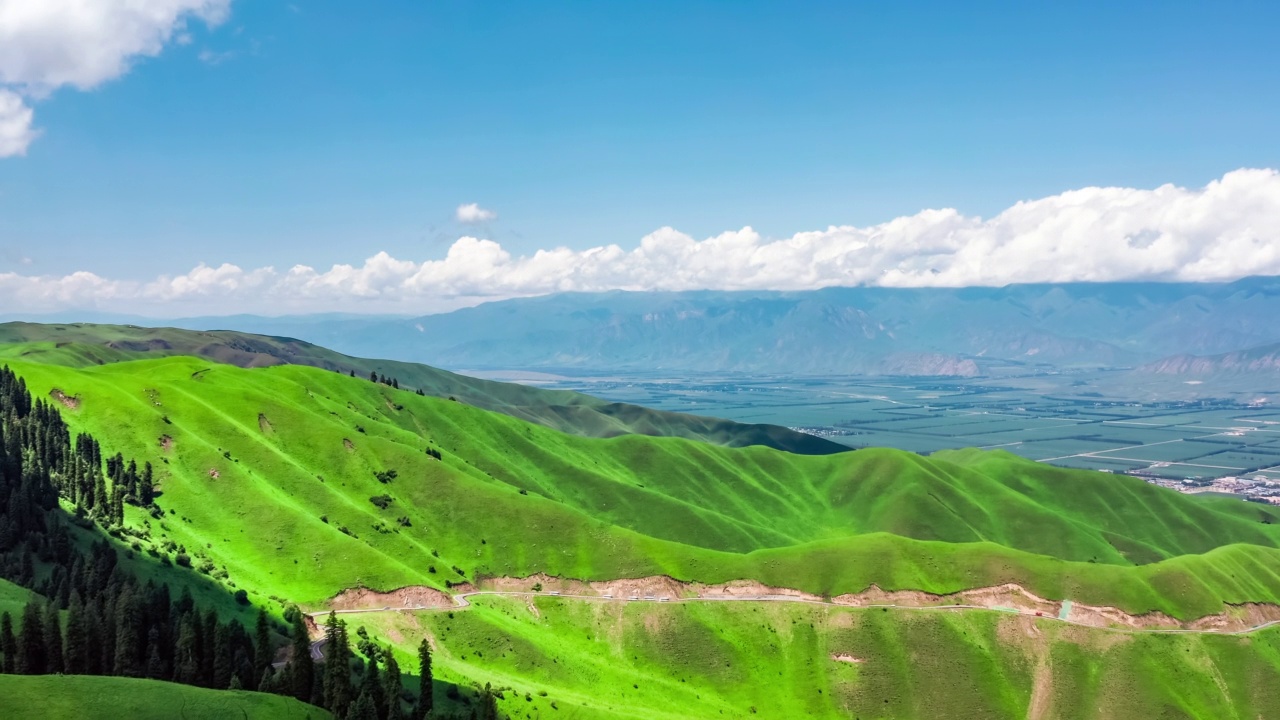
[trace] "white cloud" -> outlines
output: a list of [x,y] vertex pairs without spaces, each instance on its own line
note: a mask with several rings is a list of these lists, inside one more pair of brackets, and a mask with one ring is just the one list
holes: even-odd
[[1238,170],[1201,188],[1189,189],[1167,185],[1155,189],[1089,188],[1017,204],[987,220],[948,209],[928,210],[869,227],[835,226],[778,239],[766,239],[749,227],[698,240],[671,228],[656,229],[629,251],[615,244],[577,250],[560,247],[516,257],[492,240],[468,236],[458,239],[441,260],[401,260],[381,251],[358,265],[340,264],[323,271],[301,264],[281,273],[270,266],[247,271],[235,265],[200,266],[183,275],[141,283],[111,280],[83,271],[60,277],[0,274],[0,307],[34,311],[88,308],[157,314],[255,312],[266,314],[317,311],[435,312],[496,299],[570,291],[641,290],[801,290],[832,286],[958,286],[1040,282],[1143,280],[1211,281],[1280,273],[1280,174],[1272,170]]
[[481,207],[476,203],[470,203],[457,206],[455,217],[458,222],[470,224],[490,221],[497,218],[496,212]]
[[195,18],[213,27],[226,17],[231,0],[0,0],[0,157],[21,155],[38,134],[32,129],[31,100],[41,100],[63,85],[86,90],[125,74],[138,57],[156,57],[169,42],[188,43],[187,20]]
[[18,94],[0,88],[0,157],[4,157],[24,155],[28,146],[40,133],[32,127],[33,111]]

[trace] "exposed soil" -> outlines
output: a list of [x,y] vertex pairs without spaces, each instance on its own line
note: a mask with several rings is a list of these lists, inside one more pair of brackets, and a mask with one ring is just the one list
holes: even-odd
[[830,659],[840,662],[855,664],[859,664],[865,662],[864,660],[845,653],[839,653],[837,654],[831,654]]
[[[588,582],[538,574],[523,578],[503,577],[478,579],[476,583],[456,587],[455,592],[464,593],[479,590],[505,592],[532,592],[537,584],[543,593],[558,592],[570,595],[611,596],[615,599],[712,599],[745,598],[768,600],[790,599],[820,603],[825,601],[819,596],[792,589],[772,587],[748,579],[719,584],[688,583],[663,576]],[[1016,610],[1022,616],[1057,618],[1062,608],[1062,602],[1042,598],[1014,583],[997,586],[971,589],[948,595],[937,595],[920,591],[886,591],[874,585],[860,593],[841,595],[831,599],[832,604],[853,607],[884,605],[905,607],[956,606]],[[1132,614],[1113,607],[1073,603],[1068,618],[1071,622],[1092,627],[1109,628],[1211,630],[1225,632],[1245,630],[1270,621],[1280,621],[1280,605],[1251,603],[1229,607],[1225,612],[1185,622],[1159,612]]]
[[269,434],[274,432],[273,426],[264,413],[259,413],[258,418],[258,423],[261,432]]
[[343,443],[345,449],[350,452],[355,452],[355,447],[350,439],[344,438]]
[[166,434],[159,437],[159,443],[161,447],[166,453],[171,452],[174,444],[173,438]]
[[326,603],[326,609],[348,610],[363,609],[428,607],[439,608],[456,606],[451,597],[445,593],[431,588],[417,586],[402,588],[388,592],[379,592],[366,588],[356,588],[343,591]]
[[220,477],[220,472],[214,468],[209,468],[208,474],[210,478],[216,479]]
[[68,409],[75,410],[79,408],[81,404],[81,400],[75,396],[68,396],[60,388],[53,388],[48,394]]

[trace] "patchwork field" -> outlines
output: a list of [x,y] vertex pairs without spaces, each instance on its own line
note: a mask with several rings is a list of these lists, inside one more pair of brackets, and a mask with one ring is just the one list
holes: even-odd
[[852,447],[892,447],[925,453],[964,447],[1000,448],[1030,459],[1068,467],[1125,472],[1175,480],[1205,480],[1226,476],[1280,475],[1280,414],[1273,408],[1233,398],[1142,402],[1116,395],[1115,373],[1099,372],[1073,374],[1012,376],[993,379],[833,378],[786,378],[714,377],[674,380],[636,376],[624,378],[563,377],[542,384],[548,388],[569,389],[673,411],[710,414],[745,422],[775,423],[802,429]]

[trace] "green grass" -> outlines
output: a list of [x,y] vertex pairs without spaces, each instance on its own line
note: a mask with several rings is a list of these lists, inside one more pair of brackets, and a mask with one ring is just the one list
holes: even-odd
[[[13,361],[38,398],[56,388],[79,401],[63,414],[75,430],[90,430],[108,449],[156,464],[167,515],[161,522],[131,508],[128,522],[150,532],[152,543],[179,542],[201,564],[255,593],[314,605],[352,585],[385,589],[418,584],[438,586],[478,575],[527,575],[537,572],[588,580],[663,574],[710,583],[746,578],[835,596],[870,586],[943,592],[1016,581],[1047,597],[1190,617],[1221,611],[1224,602],[1280,602],[1280,511],[1252,503],[1187,497],[1130,478],[1048,467],[1004,453],[950,452],[927,458],[895,450],[867,450],[828,456],[801,456],[761,447],[733,449],[680,439],[632,436],[604,439],[578,437],[461,403],[405,392],[331,372],[293,365],[246,369],[185,356],[80,368]],[[384,511],[368,500],[384,493],[393,499]],[[392,468],[399,477],[384,485],[374,475]],[[427,457],[426,448],[440,449],[443,461]]]
[[352,357],[296,339],[227,331],[192,331],[183,329],[91,324],[42,324],[15,322],[0,324],[0,357],[73,367],[86,367],[150,357],[184,355],[249,368],[289,364],[318,367],[368,378],[371,372],[398,379],[405,386],[441,398],[457,397],[460,401],[570,433],[592,437],[610,437],[627,434],[680,437],[732,447],[759,445],[805,454],[828,454],[846,451],[844,446],[772,425],[738,423],[720,419],[661,411],[620,403],[614,403],[571,391],[550,390],[472,378],[419,364]]
[[15,629],[19,627],[23,611],[30,599],[37,597],[35,593],[4,579],[0,579],[0,614],[8,612],[13,620]]
[[[412,645],[424,634],[434,639],[436,678],[505,688],[501,708],[515,717],[675,720],[679,718],[984,718],[1200,718],[1222,720],[1280,716],[1280,630],[1263,631],[1247,637],[1130,635],[989,611],[963,612],[855,609],[781,603],[681,604],[590,602],[541,597],[531,600],[485,597],[461,611],[351,616],[348,621],[395,639],[409,669]],[[862,662],[852,663],[832,659],[843,654]]]
[[22,676],[0,675],[0,716],[13,719],[26,718],[93,720],[116,720],[123,718],[138,720],[181,718],[188,720],[217,720],[230,717],[242,717],[266,720],[321,720],[332,716],[325,710],[277,695],[243,691],[219,691],[146,679],[88,676]]

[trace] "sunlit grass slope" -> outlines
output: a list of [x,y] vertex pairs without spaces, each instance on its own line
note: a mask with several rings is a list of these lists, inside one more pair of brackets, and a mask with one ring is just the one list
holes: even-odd
[[573,434],[594,437],[611,437],[626,434],[680,437],[733,447],[760,445],[803,454],[830,454],[848,450],[842,445],[773,425],[738,423],[721,419],[658,411],[638,406],[611,402],[570,391],[550,390],[478,379],[419,364],[352,357],[297,339],[228,331],[194,331],[172,328],[149,328],[127,325],[0,323],[0,357],[75,367],[83,367],[151,357],[185,355],[250,368],[287,364],[318,367],[368,378],[371,372],[395,378],[406,387],[437,397],[455,397],[464,402]]
[[515,717],[614,718],[777,718],[1012,719],[1255,718],[1280,717],[1280,630],[1266,630],[1247,637],[1119,634],[991,611],[961,612],[855,609],[781,603],[711,603],[678,605],[489,597],[455,613],[379,614],[351,618],[382,636],[405,638],[397,647],[408,658],[418,637],[434,639],[436,676],[508,689],[501,707]]
[[186,720],[220,720],[233,717],[269,720],[323,720],[331,717],[327,711],[283,696],[243,691],[215,690],[145,679],[95,676],[26,676],[0,675],[0,717],[16,719],[25,718],[95,720],[117,720],[124,718],[139,720],[182,718]]
[[[311,604],[359,584],[384,590],[416,583],[437,586],[485,575],[547,573],[590,580],[660,574],[710,583],[745,578],[832,595],[879,586],[942,592],[1015,581],[1047,596],[1117,605],[1136,612],[1157,609],[1182,617],[1218,612],[1223,602],[1280,601],[1280,512],[1261,505],[1186,497],[1131,478],[1047,467],[998,452],[928,458],[894,450],[867,450],[830,456],[802,456],[761,448],[730,449],[675,438],[623,437],[602,440],[574,436],[449,400],[420,396],[342,374],[297,366],[244,369],[186,356],[81,368],[12,362],[38,397],[57,391],[73,399],[63,413],[74,428],[92,431],[111,450],[154,463],[168,514],[160,521],[131,508],[130,523],[151,526],[153,542],[179,542],[200,565],[253,591]],[[375,475],[393,470],[397,477],[384,484]]]

